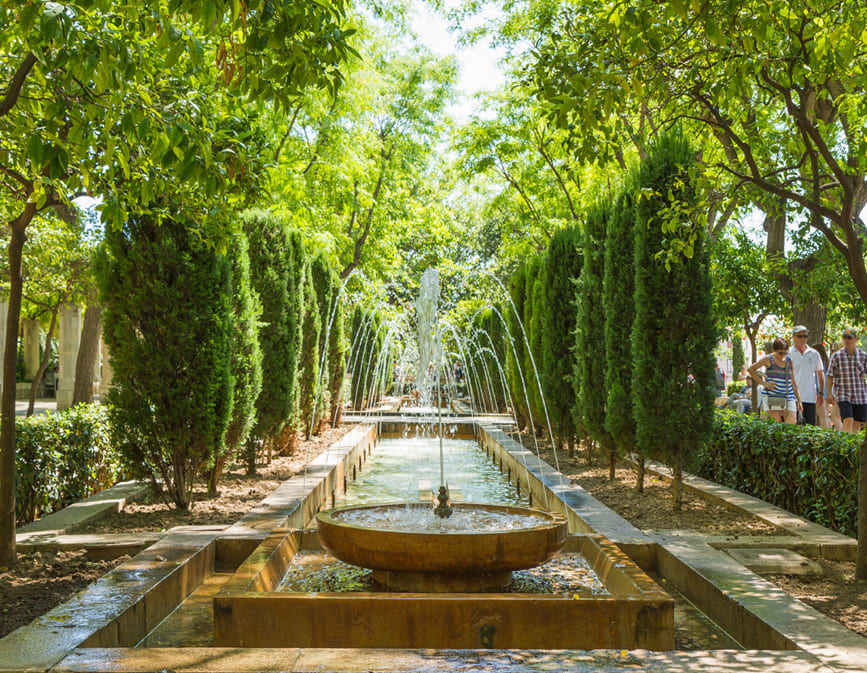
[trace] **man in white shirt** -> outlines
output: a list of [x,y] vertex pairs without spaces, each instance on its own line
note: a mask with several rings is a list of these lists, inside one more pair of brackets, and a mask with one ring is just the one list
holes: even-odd
[[809,333],[804,325],[798,325],[793,328],[794,344],[789,350],[789,356],[792,361],[795,380],[800,393],[803,406],[803,414],[806,424],[817,425],[817,418],[816,407],[824,402],[823,394],[825,379],[824,367],[820,354],[807,344]]

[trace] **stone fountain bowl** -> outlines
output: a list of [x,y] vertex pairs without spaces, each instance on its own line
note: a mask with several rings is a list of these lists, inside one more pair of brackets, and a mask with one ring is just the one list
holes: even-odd
[[[567,526],[565,519],[559,515],[532,508],[472,503],[453,503],[453,516],[444,520],[436,519],[429,503],[397,503],[340,508],[317,513],[319,539],[323,547],[341,561],[372,570],[373,580],[393,590],[420,592],[476,592],[502,589],[510,583],[512,571],[539,566],[554,557],[566,542]],[[460,527],[466,519],[475,528],[465,529]]]

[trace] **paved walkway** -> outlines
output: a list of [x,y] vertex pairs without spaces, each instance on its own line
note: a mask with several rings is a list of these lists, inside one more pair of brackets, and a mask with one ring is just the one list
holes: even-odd
[[[52,412],[56,411],[56,399],[52,398],[45,399],[36,399],[34,406],[34,414]],[[26,400],[16,400],[16,416],[26,416],[29,402]]]

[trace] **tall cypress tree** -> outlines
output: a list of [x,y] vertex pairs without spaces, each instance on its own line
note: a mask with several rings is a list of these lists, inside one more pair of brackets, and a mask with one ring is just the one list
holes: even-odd
[[564,442],[568,442],[570,456],[574,454],[574,444],[576,429],[571,411],[575,403],[575,390],[572,379],[575,367],[574,337],[577,307],[575,301],[578,280],[583,263],[583,252],[580,229],[576,226],[569,226],[556,231],[551,238],[545,260],[545,297],[542,336],[542,346],[544,367],[543,378],[548,411],[552,423],[557,449],[562,450]]
[[297,430],[303,431],[305,438],[309,440],[312,433],[314,399],[319,373],[319,357],[321,325],[321,311],[318,297],[314,283],[313,258],[305,262],[302,289],[303,304],[302,343],[299,360],[299,379],[298,383],[299,397]]
[[509,279],[509,292],[512,302],[504,302],[503,312],[509,337],[508,341],[507,376],[514,406],[514,412],[519,429],[525,427],[529,419],[529,412],[525,390],[527,383],[523,368],[526,350],[522,328],[519,322],[523,319],[525,299],[527,270],[526,263],[521,263]]
[[255,421],[256,402],[262,385],[262,354],[259,343],[259,322],[262,310],[261,303],[252,286],[249,265],[249,255],[247,237],[241,232],[236,232],[232,237],[228,255],[232,269],[233,326],[231,369],[234,383],[232,415],[225,434],[226,453],[218,457],[207,473],[208,491],[215,494],[226,462],[246,443]]
[[341,422],[343,404],[342,395],[346,369],[347,349],[345,326],[345,309],[343,299],[339,295],[338,278],[335,273],[334,293],[333,306],[334,315],[328,337],[328,349],[329,377],[327,381],[327,387],[329,403],[329,417],[333,426],[337,426]]
[[575,337],[576,360],[575,364],[576,400],[576,421],[603,450],[608,451],[610,442],[605,427],[605,407],[607,399],[605,384],[605,366],[604,315],[602,302],[605,240],[609,212],[605,206],[598,204],[591,207],[586,214],[584,232],[584,260],[578,285],[577,299],[578,303]]
[[145,216],[126,223],[122,229],[107,228],[95,269],[104,311],[102,332],[113,357],[114,381],[108,395],[113,440],[128,462],[155,480],[161,479],[166,493],[179,509],[188,510],[193,502],[193,483],[202,469],[219,458],[225,450],[224,440],[232,409],[232,327],[231,272],[229,260],[217,254],[179,222],[169,220],[158,225]]
[[[711,428],[714,397],[714,350],[716,334],[712,310],[711,291],[704,226],[694,214],[695,190],[688,174],[695,159],[687,141],[678,132],[663,136],[652,148],[640,168],[637,179],[635,254],[635,318],[632,343],[634,363],[633,392],[638,448],[646,456],[660,456],[671,463],[674,478],[672,483],[675,509],[680,509],[682,501],[682,466],[684,458],[705,440]],[[676,231],[684,246],[683,252],[673,258],[668,255],[672,231]]]
[[540,390],[540,379],[544,364],[542,358],[542,336],[544,312],[544,267],[542,255],[535,255],[528,260],[525,282],[524,311],[524,333],[521,337],[526,339],[523,369],[527,385],[527,394],[530,405],[530,414],[536,433],[540,434],[546,426],[546,418]]
[[[635,425],[632,395],[633,362],[632,355],[632,331],[635,313],[634,304],[634,227],[635,215],[632,188],[627,186],[615,202],[606,229],[603,287],[603,298],[605,354],[606,359],[605,386],[607,393],[605,423],[606,430],[611,439],[609,469],[612,480],[616,456],[635,451]],[[644,480],[644,458],[640,455],[637,473],[636,490],[642,492]]]
[[297,398],[297,366],[301,335],[300,306],[300,280],[303,273],[303,257],[299,255],[301,244],[300,234],[290,231],[285,220],[261,210],[250,210],[241,215],[242,226],[248,237],[250,265],[255,271],[252,276],[253,285],[263,304],[259,335],[260,346],[263,354],[263,383],[256,401],[257,420],[248,443],[246,457],[248,474],[255,472],[256,453],[254,439],[261,439],[269,446],[293,417]]
[[331,318],[338,291],[339,279],[327,256],[323,251],[318,251],[311,260],[311,270],[313,286],[315,291],[320,324],[320,333],[318,347],[320,369],[315,383],[314,396],[315,417],[312,421],[314,432],[319,433],[322,420],[328,418],[331,398],[329,392],[329,385],[332,370],[336,365],[334,359],[338,356],[332,353],[329,344],[331,336],[329,329],[335,328]]

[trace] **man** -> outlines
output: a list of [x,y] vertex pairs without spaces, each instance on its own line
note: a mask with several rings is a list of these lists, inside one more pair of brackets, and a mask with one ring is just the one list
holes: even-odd
[[854,329],[848,327],[843,333],[843,348],[832,354],[829,364],[828,375],[828,390],[827,400],[832,404],[837,403],[843,425],[843,431],[854,434],[859,432],[867,419],[867,382],[864,377],[867,372],[867,353],[857,348],[856,334]]
[[794,377],[800,394],[803,407],[803,416],[806,424],[817,426],[817,405],[822,405],[824,401],[823,395],[825,379],[824,367],[821,356],[817,351],[808,345],[809,330],[804,326],[798,325],[793,328],[794,345],[790,347],[788,354],[792,362]]

